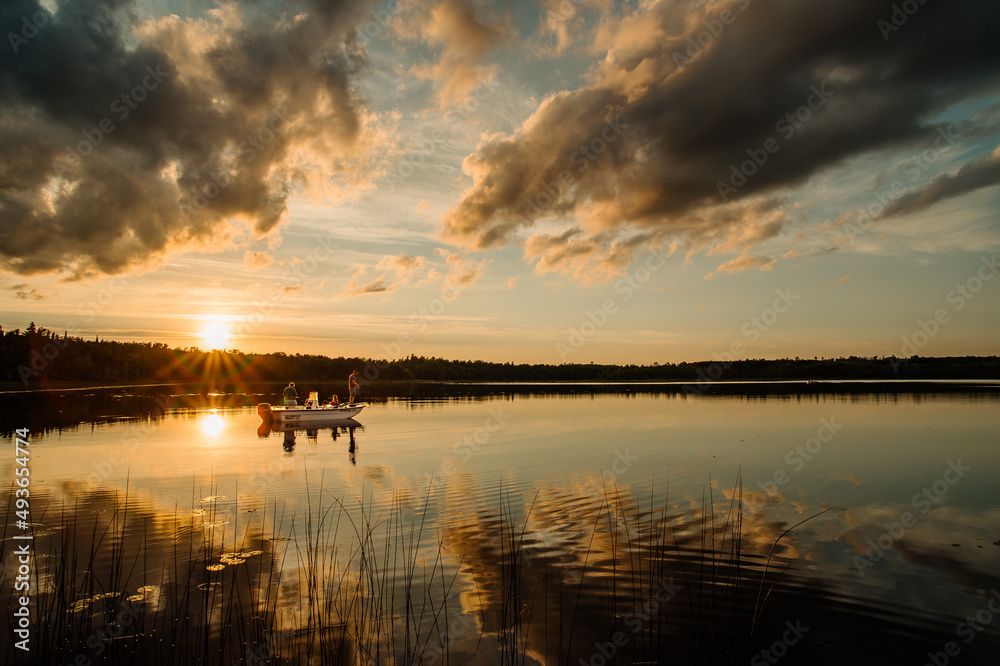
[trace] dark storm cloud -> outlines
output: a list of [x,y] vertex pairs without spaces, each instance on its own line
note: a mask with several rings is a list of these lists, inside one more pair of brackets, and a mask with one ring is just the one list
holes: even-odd
[[[965,0],[924,3],[885,39],[879,20],[893,20],[893,3],[866,0],[822,1],[734,0],[684,5],[666,1],[610,23],[599,32],[596,45],[608,51],[605,60],[593,70],[586,86],[549,97],[514,136],[486,138],[463,163],[474,184],[443,218],[445,237],[479,248],[501,245],[539,218],[563,215],[580,218],[593,239],[611,230],[627,235],[642,227],[689,239],[711,237],[746,221],[741,202],[754,199],[762,219],[770,213],[758,203],[804,182],[808,177],[849,157],[884,148],[902,147],[927,135],[932,116],[962,101],[997,92],[1000,50],[994,31],[1000,23],[1000,3]],[[990,183],[989,178],[968,179],[969,187]]]
[[249,2],[223,5],[204,17],[183,20],[175,16],[140,23],[133,0],[62,0],[52,16],[34,0],[4,1],[0,50],[0,233],[8,234],[0,248],[7,269],[22,274],[65,272],[71,276],[120,272],[143,265],[173,247],[218,245],[224,240],[228,219],[242,219],[262,235],[279,224],[289,193],[306,178],[299,158],[303,151],[323,164],[337,163],[352,154],[362,132],[361,108],[351,89],[351,79],[365,62],[352,30],[364,8],[361,3],[310,1],[279,5]]

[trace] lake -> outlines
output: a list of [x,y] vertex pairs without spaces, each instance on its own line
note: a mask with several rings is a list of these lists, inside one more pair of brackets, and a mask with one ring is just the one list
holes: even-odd
[[[147,386],[5,393],[0,424],[9,445],[0,469],[9,480],[28,466],[30,525],[20,529],[13,483],[3,539],[4,587],[10,611],[3,629],[8,663],[433,663],[524,664],[687,663],[816,664],[867,663],[994,664],[1000,643],[1000,382],[858,383],[731,384],[693,392],[674,384],[388,385],[366,387],[367,408],[352,422],[308,430],[267,429],[253,405],[279,402],[280,387]],[[30,653],[17,649],[17,549],[30,542],[34,556],[30,565]],[[14,449],[19,427],[30,430],[27,460]],[[327,397],[343,386],[299,386]]]

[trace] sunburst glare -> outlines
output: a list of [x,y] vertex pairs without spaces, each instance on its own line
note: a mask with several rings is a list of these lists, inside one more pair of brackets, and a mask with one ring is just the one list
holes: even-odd
[[230,333],[228,329],[224,324],[215,322],[207,324],[200,334],[209,350],[216,349],[226,350],[230,337]]

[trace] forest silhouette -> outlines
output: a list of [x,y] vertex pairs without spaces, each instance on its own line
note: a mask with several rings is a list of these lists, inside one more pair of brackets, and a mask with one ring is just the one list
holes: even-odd
[[235,349],[206,351],[194,347],[174,349],[163,343],[124,342],[98,339],[90,340],[56,333],[32,323],[26,330],[0,330],[0,381],[31,386],[43,382],[175,382],[224,380],[257,381],[312,380],[323,381],[344,379],[355,369],[364,381],[474,381],[497,382],[540,381],[672,381],[698,384],[719,381],[804,380],[849,380],[1000,379],[1000,357],[866,357],[753,359],[616,365],[588,363],[534,364],[447,359],[412,355],[394,359],[386,359],[282,353],[248,354]]

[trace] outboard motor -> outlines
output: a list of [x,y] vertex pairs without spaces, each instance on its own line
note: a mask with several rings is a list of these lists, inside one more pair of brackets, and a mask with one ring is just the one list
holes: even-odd
[[271,407],[269,403],[259,403],[257,411],[260,417],[266,421],[270,420],[271,416]]

